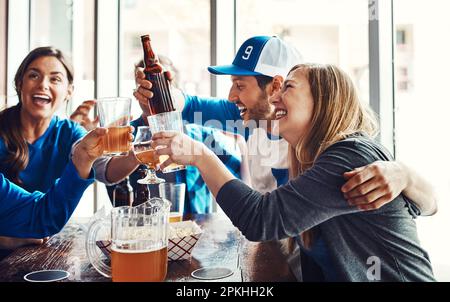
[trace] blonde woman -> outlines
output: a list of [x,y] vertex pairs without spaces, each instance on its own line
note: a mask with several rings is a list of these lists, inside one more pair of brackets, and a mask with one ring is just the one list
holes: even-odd
[[[164,146],[157,153],[170,155],[169,160],[161,168],[173,162],[197,166],[211,191],[226,214],[249,240],[260,241],[292,237],[309,259],[313,261],[320,272],[320,280],[327,281],[434,281],[431,265],[426,251],[420,246],[413,215],[404,196],[400,194],[391,202],[379,209],[365,212],[347,201],[341,189],[345,181],[344,173],[377,161],[390,161],[393,157],[373,139],[378,130],[375,121],[359,100],[354,86],[348,76],[337,67],[329,65],[298,65],[291,70],[280,92],[273,97],[271,102],[275,107],[278,133],[289,142],[291,150],[291,182],[267,194],[260,194],[234,178],[213,154],[202,146],[183,135],[167,132],[154,135],[154,146]],[[302,270],[304,279],[311,280],[308,271]]]

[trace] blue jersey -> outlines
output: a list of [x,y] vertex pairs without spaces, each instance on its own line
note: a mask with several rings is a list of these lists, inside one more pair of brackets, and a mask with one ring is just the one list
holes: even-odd
[[[179,182],[186,183],[185,206],[184,213],[188,213],[203,214],[212,212],[211,201],[212,196],[203,179],[198,169],[193,166],[186,166],[187,169],[165,174],[157,171],[157,176],[164,179],[168,182]],[[235,177],[241,178],[240,172],[241,156],[240,152],[234,144],[230,142],[230,138],[221,131],[213,128],[192,124],[188,124],[184,126],[186,134],[195,140],[205,143],[208,147],[214,151]],[[141,168],[146,170],[146,166],[141,166],[129,176],[130,184],[136,193],[137,187],[137,180],[141,178],[138,172]],[[144,120],[140,118],[131,122],[136,131],[139,126],[145,126]],[[158,190],[158,186],[149,186],[151,196],[155,196],[159,194]],[[112,192],[115,186],[107,186],[108,195],[112,199]]]
[[247,141],[249,134],[249,130],[244,126],[237,106],[231,102],[223,99],[207,98],[195,96],[185,95],[185,105],[182,112],[183,121],[184,120],[189,123],[215,128],[242,135]]
[[[276,138],[268,135],[264,129],[260,128],[243,130],[242,120],[237,107],[234,103],[221,99],[207,98],[203,98],[195,96],[186,96],[185,101],[185,106],[183,112],[183,119],[196,124],[208,125],[226,130],[235,133],[241,134],[247,142],[247,144],[251,184],[254,189],[262,193],[269,192],[288,182],[288,143],[282,138]],[[229,127],[234,124],[237,127]],[[200,120],[199,116],[203,117]]]
[[[36,140],[33,144],[28,144],[29,160],[27,167],[19,173],[19,177],[23,183],[22,187],[26,190],[31,192],[36,191],[47,192],[59,177],[60,178],[64,170],[70,159],[70,154],[73,143],[80,139],[86,134],[86,130],[75,122],[57,117],[53,117],[48,128],[43,135]],[[4,161],[7,155],[7,150],[5,146],[4,141],[0,138],[0,172],[4,173],[6,169],[6,165]]]
[[46,194],[39,192],[30,193],[22,188],[12,183],[8,180],[0,173],[0,236],[5,236],[27,238],[43,238],[59,232],[69,219],[76,207],[85,190],[94,180],[94,172],[92,171],[89,179],[84,179],[80,178],[72,162],[71,160],[64,169],[61,178],[56,181]]

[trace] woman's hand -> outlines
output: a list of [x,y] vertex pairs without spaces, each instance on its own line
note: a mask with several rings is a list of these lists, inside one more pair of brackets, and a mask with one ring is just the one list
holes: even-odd
[[152,146],[156,151],[156,155],[167,155],[170,157],[159,167],[163,169],[173,163],[196,166],[200,172],[211,193],[216,197],[220,189],[226,183],[235,178],[227,168],[213,152],[202,143],[194,140],[187,135],[177,132],[168,132],[170,131],[157,133],[152,137],[153,141]]
[[[98,128],[91,131],[75,146],[73,154],[72,160],[81,178],[86,178],[89,176],[92,165],[96,159],[103,155],[104,149],[103,139],[109,130],[105,128]],[[131,143],[133,140],[133,134],[132,136],[133,127],[129,126],[129,134],[128,139],[131,148]]]
[[109,129],[103,128],[97,128],[89,132],[77,145],[74,150],[74,155],[73,153],[74,158],[77,157],[89,162],[93,162],[94,161],[103,154],[104,148],[103,142],[103,138],[107,133]]
[[194,140],[185,134],[173,131],[167,131],[154,134],[152,138],[152,147],[156,150],[156,154],[160,156],[163,155],[168,155],[170,158],[160,165],[160,168],[163,169],[173,163],[184,165],[198,166],[203,157],[210,155],[211,151],[202,143]]

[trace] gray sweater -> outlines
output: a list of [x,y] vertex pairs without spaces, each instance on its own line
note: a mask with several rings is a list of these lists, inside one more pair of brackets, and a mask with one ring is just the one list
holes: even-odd
[[343,140],[331,146],[321,154],[313,167],[300,176],[272,192],[262,195],[238,180],[233,180],[225,184],[218,193],[217,201],[236,227],[250,240],[255,241],[273,240],[296,236],[300,233],[313,227],[319,230],[333,264],[339,281],[434,281],[430,260],[426,252],[420,245],[417,234],[416,225],[405,198],[401,195],[380,209],[373,211],[362,212],[357,208],[348,204],[339,188],[345,183],[343,173],[379,160],[390,161],[392,156],[383,147],[371,140],[361,136],[357,136]]

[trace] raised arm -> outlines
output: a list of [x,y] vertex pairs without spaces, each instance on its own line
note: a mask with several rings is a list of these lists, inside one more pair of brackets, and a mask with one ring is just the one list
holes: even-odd
[[358,168],[343,175],[348,181],[342,188],[345,197],[351,204],[356,205],[364,210],[377,209],[390,202],[401,193],[402,193],[417,206],[422,215],[427,216],[434,215],[437,211],[437,197],[431,184],[410,167],[400,162],[390,162],[378,161],[364,167]]
[[102,138],[108,130],[99,128],[85,136],[77,146],[74,152],[72,159],[66,167],[60,179],[58,179],[48,192],[44,194],[40,192],[30,193],[7,180],[1,173],[0,176],[0,236],[8,236],[24,238],[41,238],[52,235],[60,231],[72,214],[76,207],[85,190],[94,180],[94,173],[92,170],[92,165],[96,158],[103,153]]
[[356,207],[349,205],[343,197],[340,188],[345,181],[341,174],[352,169],[354,164],[369,163],[374,158],[363,149],[352,150],[349,146],[353,146],[351,142],[330,149],[320,157],[312,168],[286,185],[266,194],[261,194],[235,178],[225,167],[215,155],[202,144],[191,139],[185,135],[172,132],[165,132],[154,135],[154,148],[158,147],[157,154],[162,155],[169,155],[169,159],[162,164],[162,168],[174,162],[187,165],[195,165],[200,171],[205,182],[221,207],[231,220],[248,239],[258,241],[280,239],[296,235],[336,216],[349,214],[362,211]]
[[216,197],[219,190],[224,184],[231,180],[236,179],[232,174],[214,153],[214,152],[210,150],[202,143],[193,139],[186,135],[175,132],[161,132],[163,133],[158,133],[153,136],[153,147],[155,148],[158,155],[169,155],[170,158],[161,164],[161,169],[163,169],[174,162],[181,164],[196,166],[200,171],[204,180],[212,194]]
[[[183,94],[178,88],[173,88],[172,91],[175,104],[174,105],[178,111],[182,111],[183,119],[188,123],[192,123],[217,128],[231,132],[245,135],[239,111],[236,105],[223,99],[194,96]],[[151,82],[145,79],[145,75],[142,68],[137,68],[135,75],[135,79],[137,87],[134,93],[135,98],[139,101],[139,104],[143,111],[142,117],[145,119],[150,113],[148,107],[148,102],[153,96]]]

